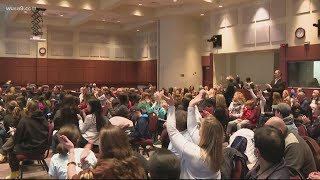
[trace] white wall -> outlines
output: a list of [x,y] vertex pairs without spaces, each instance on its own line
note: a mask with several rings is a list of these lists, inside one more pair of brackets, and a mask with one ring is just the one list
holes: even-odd
[[[193,84],[196,87],[202,84],[201,49],[201,38],[200,23],[198,19],[194,19],[190,17],[182,16],[172,16],[170,17],[164,17],[160,19],[160,45],[159,74],[159,88],[166,87],[174,86],[183,87],[188,87]],[[184,77],[181,77],[181,74],[184,74]]]
[[214,61],[216,69],[215,68],[216,73],[215,75],[217,84],[221,84],[226,85],[226,79],[225,79],[228,75],[232,75],[234,77],[238,74],[243,82],[246,77],[251,77],[251,79],[255,84],[262,85],[262,88],[264,88],[265,83],[269,83],[273,80],[274,62],[274,55],[275,51],[264,51],[262,52],[253,52],[255,53],[249,52],[242,53],[226,54],[220,54],[214,55]]
[[[317,35],[317,28],[312,26],[313,23],[317,23],[318,19],[320,19],[320,0],[262,0],[260,1],[249,2],[236,7],[221,8],[220,10],[209,13],[203,17],[202,24],[202,54],[207,55],[211,52],[216,54],[227,53],[274,49],[278,49],[281,43],[287,43],[291,46],[296,46],[303,45],[304,41],[308,41],[312,44],[320,44],[320,39]],[[222,34],[222,48],[212,48],[212,44],[205,41],[211,37],[211,35]],[[295,37],[294,33],[298,27],[304,28],[306,32],[306,37],[300,40]]]
[[44,35],[42,36],[48,40],[46,42],[38,43],[39,42],[29,40],[31,32],[30,26],[23,24],[7,24],[3,19],[3,15],[0,15],[0,57],[14,57],[37,58],[38,48],[43,47],[47,47],[47,53],[45,58],[60,59],[72,59],[95,60],[120,60],[118,61],[129,60],[137,61],[144,60],[152,60],[157,59],[157,37],[156,28],[150,30],[137,32],[124,32],[114,33],[102,31],[90,30],[85,30],[50,27],[43,26]]

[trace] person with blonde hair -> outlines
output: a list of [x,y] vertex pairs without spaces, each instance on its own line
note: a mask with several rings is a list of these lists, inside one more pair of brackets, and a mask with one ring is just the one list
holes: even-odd
[[235,126],[237,126],[237,130],[241,129],[242,127],[243,126],[247,124],[252,123],[252,124],[256,122],[257,118],[256,116],[257,112],[256,108],[255,107],[255,101],[253,100],[249,100],[247,101],[246,101],[244,110],[242,115],[241,118],[231,121],[228,124],[226,132],[227,136],[230,136],[231,134],[232,128]]
[[291,103],[291,98],[288,90],[284,90],[282,94],[282,102],[288,104],[290,107]]
[[224,128],[226,128],[226,127],[228,120],[228,109],[226,104],[226,100],[224,96],[221,94],[217,94],[216,97],[216,107],[214,111],[214,113],[213,115],[220,121]]
[[[193,141],[189,141],[176,129],[176,120],[175,113],[174,100],[172,96],[167,97],[163,96],[169,105],[168,115],[167,120],[167,130],[173,147],[174,147],[181,157],[182,164],[181,165],[181,170],[180,179],[221,179],[220,167],[223,161],[222,145],[223,141],[224,134],[224,130],[221,124],[214,116],[210,116],[206,118],[202,119],[200,123],[197,123],[196,118],[188,119],[187,126],[188,131],[191,132],[191,136],[198,134],[199,138],[199,142],[195,142],[194,137],[191,137]],[[188,113],[194,110],[195,105],[201,101],[206,95],[205,91],[203,90],[190,102],[189,106]]]
[[231,118],[231,120],[237,119],[241,117],[243,113],[243,110],[245,102],[246,101],[244,95],[240,92],[236,92],[234,95],[233,99],[230,105],[229,106],[228,111],[229,109],[229,118]]

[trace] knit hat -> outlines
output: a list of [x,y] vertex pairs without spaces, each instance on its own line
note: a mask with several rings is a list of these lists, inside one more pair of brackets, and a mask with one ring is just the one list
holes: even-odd
[[291,114],[291,109],[289,105],[285,103],[280,103],[274,107],[278,110],[276,111],[278,111],[282,114]]

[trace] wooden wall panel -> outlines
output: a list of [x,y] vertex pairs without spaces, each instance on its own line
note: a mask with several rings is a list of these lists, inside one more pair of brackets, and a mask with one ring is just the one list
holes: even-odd
[[136,87],[136,86],[150,83],[155,85],[157,80],[157,60],[145,61],[103,61],[85,60],[63,59],[45,59],[17,58],[0,58],[0,83],[2,84],[11,79],[15,84],[24,86],[27,83],[35,83],[40,85],[45,84],[51,85],[60,84],[64,85],[67,88],[77,88],[86,83],[94,82],[100,85],[117,86],[125,86]]
[[[284,81],[285,79],[286,81],[288,77],[287,70],[287,63],[291,61],[302,61],[319,60],[320,58],[320,44],[316,44],[312,45],[307,45],[288,47],[281,47],[280,50],[280,69],[282,72]],[[310,90],[309,94],[313,89],[320,89],[318,88],[305,88]]]

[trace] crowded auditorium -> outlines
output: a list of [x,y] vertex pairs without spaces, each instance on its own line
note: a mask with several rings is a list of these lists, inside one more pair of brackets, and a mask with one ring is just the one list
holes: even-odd
[[0,179],[320,179],[320,0],[0,0]]

